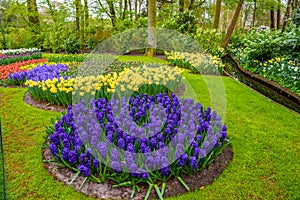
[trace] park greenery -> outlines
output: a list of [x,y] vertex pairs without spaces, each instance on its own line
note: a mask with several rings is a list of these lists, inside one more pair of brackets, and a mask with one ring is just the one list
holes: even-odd
[[[153,189],[159,199],[164,199],[164,193],[168,189],[167,180],[176,178],[188,192],[190,187],[183,181],[182,176],[192,175],[206,168],[229,145],[235,155],[230,165],[212,185],[178,197],[182,199],[196,198],[200,196],[210,199],[256,198],[261,199],[296,199],[300,197],[299,164],[296,159],[299,151],[298,138],[294,137],[299,129],[299,115],[266,99],[233,79],[223,76],[226,64],[222,62],[224,55],[229,54],[246,70],[277,83],[300,98],[300,0],[147,0],[83,0],[5,0],[0,2],[0,112],[6,171],[0,170],[8,179],[0,178],[0,199],[6,182],[8,199],[79,199],[88,198],[55,181],[42,166],[41,149],[48,149],[53,159],[43,161],[71,169],[75,174],[70,184],[80,175],[85,176],[80,188],[89,180],[100,184],[108,180],[115,187],[128,186],[132,188],[131,198],[139,191],[141,184],[149,186],[144,198],[148,199]],[[197,52],[190,49],[168,51],[156,49],[150,35],[156,35],[154,28],[172,29],[190,38],[202,48]],[[148,27],[148,47],[130,52],[130,34],[120,38],[125,42],[119,45],[115,43],[107,53],[97,54],[93,51],[102,42],[125,31]],[[214,104],[223,105],[219,92],[218,102],[213,102],[214,95],[206,84],[216,85],[218,81],[222,82],[226,95],[226,116],[219,113],[219,108]],[[39,110],[23,103],[25,93],[38,102],[45,102],[49,105],[62,107],[66,110],[62,113]],[[114,50],[139,55],[114,55]],[[196,97],[190,98],[190,90],[194,91]],[[184,86],[182,95],[175,94]],[[175,44],[178,38],[168,38]]]

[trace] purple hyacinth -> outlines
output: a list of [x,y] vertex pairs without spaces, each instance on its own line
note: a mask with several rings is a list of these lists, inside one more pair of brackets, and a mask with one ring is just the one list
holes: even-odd
[[89,167],[83,164],[81,164],[78,166],[78,170],[83,174],[88,177],[91,176],[91,172]]
[[51,143],[50,146],[50,151],[52,155],[58,158],[58,150],[57,146],[53,143]]
[[190,165],[194,171],[197,167],[198,165],[198,163],[196,157],[192,156],[191,157],[189,161]]

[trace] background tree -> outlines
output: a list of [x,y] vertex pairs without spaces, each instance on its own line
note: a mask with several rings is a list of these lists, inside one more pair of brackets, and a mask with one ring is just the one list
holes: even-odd
[[230,38],[232,34],[235,27],[236,23],[238,19],[238,17],[242,8],[242,6],[244,2],[244,0],[240,0],[236,9],[235,13],[229,26],[225,37],[222,43],[221,42],[221,47],[225,49],[227,46]]
[[221,10],[221,0],[217,0],[216,3],[215,15],[214,20],[213,28],[216,29],[218,29],[219,25]]
[[156,0],[148,0],[148,46],[145,53],[145,56],[152,57],[154,57],[156,54]]

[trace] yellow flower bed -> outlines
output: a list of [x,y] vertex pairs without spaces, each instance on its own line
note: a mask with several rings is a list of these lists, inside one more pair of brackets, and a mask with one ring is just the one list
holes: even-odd
[[167,59],[171,64],[171,65],[185,68],[189,69],[193,72],[195,73],[208,74],[217,74],[222,73],[222,70],[225,65],[222,63],[221,59],[216,56],[214,56],[204,53],[200,53],[180,52],[173,51],[169,52],[165,52],[166,57]]
[[82,97],[88,94],[94,96],[97,98],[101,97],[111,99],[111,95],[116,92],[117,94],[122,95],[128,94],[134,92],[154,94],[164,92],[166,88],[170,91],[175,90],[182,78],[183,70],[177,67],[161,66],[154,66],[143,65],[145,66],[130,68],[125,68],[123,72],[117,73],[115,72],[110,74],[93,76],[79,76],[75,78],[71,78],[65,79],[61,76],[60,79],[55,78],[51,80],[39,81],[28,80],[24,83],[28,88],[29,92],[37,99],[47,100],[51,103],[61,105],[71,105],[72,95],[78,95]]

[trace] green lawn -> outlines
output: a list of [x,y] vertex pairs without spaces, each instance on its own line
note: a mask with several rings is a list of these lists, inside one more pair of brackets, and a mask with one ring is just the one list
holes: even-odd
[[[226,124],[228,128],[228,134],[232,141],[234,156],[232,163],[213,184],[194,192],[169,199],[300,199],[300,133],[300,115],[294,113],[283,107],[272,102],[232,79],[223,77],[226,94]],[[24,103],[23,98],[26,89],[18,88],[0,88],[0,112],[3,128],[3,134],[8,193],[8,199],[90,199],[57,181],[45,170],[42,161],[41,147],[44,143],[45,127],[51,124],[51,118],[55,118],[59,113],[37,109]],[[210,99],[203,80],[200,76],[184,72],[185,76],[192,86],[200,102],[206,106],[210,105]],[[207,77],[207,81],[214,81],[214,77]]]
[[[3,172],[2,168],[3,168],[2,162],[2,158],[1,145],[2,145],[1,140],[1,136],[0,138],[0,199],[4,199],[4,183],[3,176]],[[0,121],[0,133],[1,131],[1,119]]]

